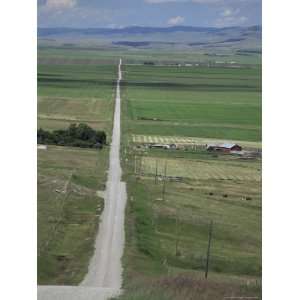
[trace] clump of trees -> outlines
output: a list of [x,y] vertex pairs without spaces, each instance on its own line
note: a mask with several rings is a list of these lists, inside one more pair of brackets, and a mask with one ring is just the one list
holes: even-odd
[[81,123],[79,124],[71,124],[68,129],[64,130],[55,130],[51,132],[42,129],[42,128],[38,129],[37,134],[37,140],[38,144],[58,145],[63,146],[67,146],[87,148],[98,148],[98,149],[102,148],[105,143],[106,145],[106,133],[103,131],[97,131],[90,127],[86,124]]

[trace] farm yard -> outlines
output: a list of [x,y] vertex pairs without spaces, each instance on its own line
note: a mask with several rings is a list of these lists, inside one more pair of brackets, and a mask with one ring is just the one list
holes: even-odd
[[[166,299],[198,299],[199,295],[196,291],[202,286],[203,299],[223,299],[230,292],[230,296],[260,297],[261,282],[261,160],[260,155],[248,159],[231,154],[208,152],[205,147],[207,144],[235,142],[245,150],[261,152],[261,102],[260,67],[231,70],[223,68],[173,68],[161,66],[133,66],[125,65],[122,94],[123,98],[123,161],[128,189],[127,230],[125,256],[125,286],[129,292],[119,299],[130,299],[142,294],[142,289],[149,286],[153,287],[149,293],[155,299],[156,295],[166,294]],[[203,282],[207,258],[208,234],[212,221],[212,242],[210,254],[208,281]],[[163,149],[163,145],[176,145],[176,147]],[[175,283],[182,285],[180,290],[175,288]],[[161,284],[167,280],[168,284]]]

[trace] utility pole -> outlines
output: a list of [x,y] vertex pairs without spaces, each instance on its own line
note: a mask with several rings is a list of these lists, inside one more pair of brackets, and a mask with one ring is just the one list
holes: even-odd
[[140,160],[139,172],[139,176],[141,176],[142,169],[142,165],[143,155],[142,153]]
[[176,208],[176,226],[175,231],[176,229],[176,235],[175,250],[175,256],[178,256],[179,254],[178,250],[179,236],[179,223],[178,208]]
[[162,193],[162,197],[163,201],[165,200],[165,196],[166,184],[166,180],[167,168],[167,164],[165,161],[164,175],[163,186]]
[[210,252],[211,245],[212,233],[213,225],[213,221],[210,222],[209,231],[208,245],[207,252],[206,266],[205,273],[205,279],[207,279],[208,275],[209,264]]
[[157,184],[157,177],[158,173],[157,175],[158,171],[158,161],[156,158],[156,165],[155,178],[155,184]]

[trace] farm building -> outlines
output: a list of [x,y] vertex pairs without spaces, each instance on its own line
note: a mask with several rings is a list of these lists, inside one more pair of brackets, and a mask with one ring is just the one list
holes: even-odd
[[150,143],[149,148],[166,149],[176,149],[176,145],[174,144],[151,144]]
[[241,151],[242,149],[242,147],[237,144],[231,143],[224,143],[222,144],[210,144],[206,145],[206,147],[207,151],[211,151],[226,152],[237,151]]

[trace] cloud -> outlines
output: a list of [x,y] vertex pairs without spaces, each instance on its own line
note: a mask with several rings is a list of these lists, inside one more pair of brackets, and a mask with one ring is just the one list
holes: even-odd
[[184,21],[184,17],[180,16],[175,16],[177,17],[173,17],[169,19],[167,23],[172,26],[182,24]]
[[240,13],[240,9],[238,8],[234,9],[232,8],[224,8],[222,12],[219,13],[220,17],[216,20],[215,25],[219,27],[233,26],[237,26],[242,25],[249,19],[245,16],[241,16]]
[[248,18],[245,16],[228,16],[230,17],[219,18],[216,20],[215,25],[215,26],[220,27],[234,26],[238,26],[242,25],[248,21]]
[[174,3],[186,3],[205,4],[213,4],[211,5],[219,4],[234,3],[238,4],[243,3],[257,2],[259,2],[262,0],[144,0],[145,3],[152,4]]
[[223,0],[192,0],[190,1],[194,3],[207,4],[213,4],[221,2],[223,2]]
[[[147,3],[150,4],[154,4],[171,3],[191,3],[208,4],[213,4],[221,2],[223,2],[226,0],[143,0]],[[239,1],[241,0],[237,0],[235,1]],[[230,0],[233,1],[235,0]]]
[[49,9],[67,9],[72,8],[76,6],[77,2],[76,0],[47,0],[45,6]]
[[238,9],[225,8],[221,13],[221,16],[226,17],[235,16],[239,14],[240,13],[240,9],[236,8]]
[[174,3],[187,2],[190,0],[145,0],[146,3],[151,4],[155,4],[168,3],[172,2]]

